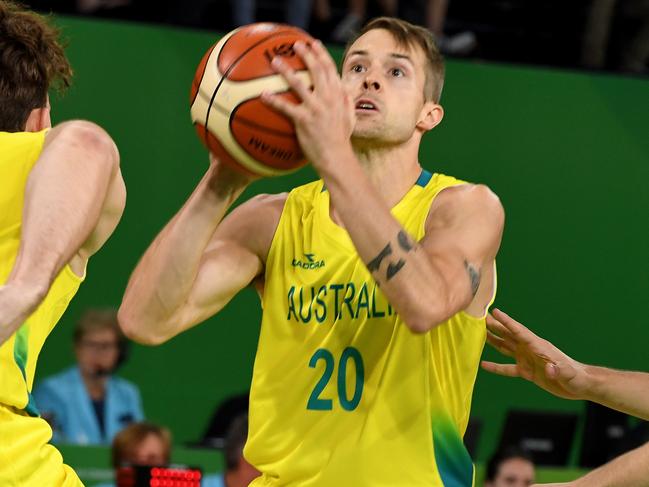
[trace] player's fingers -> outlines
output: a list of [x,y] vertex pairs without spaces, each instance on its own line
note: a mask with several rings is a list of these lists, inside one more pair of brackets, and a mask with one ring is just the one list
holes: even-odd
[[271,63],[272,67],[284,78],[290,87],[298,96],[303,102],[307,101],[311,93],[309,87],[297,76],[295,71],[285,62],[280,57],[276,56]]
[[296,104],[270,92],[266,91],[261,93],[261,98],[262,102],[291,119],[295,122],[298,118],[300,113],[300,105]]
[[513,349],[506,341],[492,333],[488,331],[487,336],[487,342],[493,347],[497,350],[504,355],[511,357],[514,357],[515,353]]
[[501,323],[493,317],[491,313],[488,313],[486,320],[486,325],[488,330],[497,335],[503,338],[511,338],[511,334],[507,328]]
[[485,370],[492,373],[499,375],[510,377],[520,377],[516,364],[500,364],[488,361],[481,361],[481,367]]
[[315,42],[309,46],[305,43],[301,41],[297,41],[294,46],[295,50],[302,59],[307,67],[311,76],[314,88],[314,90],[319,90],[326,89],[326,85],[328,84],[328,78],[326,70],[326,65],[322,63],[322,60],[316,56],[313,47]]
[[329,81],[335,80],[339,80],[339,78],[337,66],[331,55],[322,42],[317,39],[312,45],[312,50],[314,55],[324,67],[326,76],[329,78]]
[[505,327],[509,332],[514,340],[528,342],[533,341],[537,336],[522,324],[505,313],[498,309],[493,309],[492,312],[493,317]]

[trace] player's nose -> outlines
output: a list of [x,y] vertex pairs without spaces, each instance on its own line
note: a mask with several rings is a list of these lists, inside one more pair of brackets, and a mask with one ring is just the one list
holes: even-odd
[[379,81],[377,76],[374,75],[374,73],[368,71],[368,72],[363,81],[363,85],[364,89],[369,90],[373,90],[378,91],[381,89],[381,85]]

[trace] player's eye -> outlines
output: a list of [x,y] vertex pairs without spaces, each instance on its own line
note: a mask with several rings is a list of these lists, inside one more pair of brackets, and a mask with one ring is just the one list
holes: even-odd
[[353,64],[350,71],[358,73],[363,72],[364,68],[362,65],[358,64]]
[[405,72],[400,68],[393,68],[390,70],[390,74],[395,77],[401,77],[405,76]]

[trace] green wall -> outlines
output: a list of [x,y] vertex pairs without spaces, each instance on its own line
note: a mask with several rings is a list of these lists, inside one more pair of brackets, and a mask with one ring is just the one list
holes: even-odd
[[[648,128],[649,82],[645,80],[451,61],[442,102],[447,112],[443,123],[424,139],[421,161],[426,168],[487,184],[500,195],[508,216],[499,260],[499,291],[496,303],[581,360],[623,368],[646,369],[647,321],[644,308],[649,290],[648,228],[649,134]],[[195,66],[216,36],[209,33],[148,26],[59,18],[70,43],[68,53],[76,71],[75,85],[63,99],[53,101],[53,119],[87,118],[103,125],[117,141],[129,194],[125,215],[113,238],[90,263],[87,281],[43,350],[37,377],[54,373],[72,362],[71,338],[73,324],[85,306],[118,306],[130,272],[151,240],[184,201],[207,167],[207,155],[194,133],[188,115],[188,93]],[[135,346],[121,374],[141,385],[147,417],[171,427],[178,442],[197,440],[216,404],[225,396],[247,389],[250,380],[261,313],[256,295],[247,289],[216,317],[158,348]],[[580,411],[581,404],[556,399],[530,385],[479,372],[472,413],[487,422],[477,458],[489,456],[507,408],[518,407]],[[256,182],[243,197],[262,192],[279,192],[315,178],[308,167],[293,176]],[[488,350],[486,358],[497,356]]]

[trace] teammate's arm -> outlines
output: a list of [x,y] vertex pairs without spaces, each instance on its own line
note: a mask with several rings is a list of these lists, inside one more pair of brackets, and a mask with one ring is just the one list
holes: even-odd
[[263,270],[266,256],[283,207],[285,195],[260,195],[242,204],[224,218],[226,211],[251,180],[228,169],[213,159],[210,168],[186,203],[150,245],[131,276],[118,314],[121,327],[132,340],[147,344],[159,344],[215,314],[239,291],[251,283]]
[[523,325],[499,310],[493,310],[493,316],[488,317],[487,324],[489,331],[487,339],[492,346],[505,355],[515,359],[516,364],[501,364],[485,361],[481,364],[485,370],[501,375],[512,377],[521,377],[533,382],[550,393],[563,398],[589,400],[626,413],[649,420],[649,374],[641,372],[623,371],[583,364],[568,356],[548,341],[536,335]]
[[113,231],[122,213],[125,202],[125,188],[119,169],[119,154],[111,138],[98,126],[86,121],[70,121],[57,126],[47,134],[43,149],[27,180],[23,210],[20,246],[14,266],[5,284],[0,287],[0,344],[7,340],[44,299],[54,279],[65,265],[76,259],[73,271],[83,273],[86,258],[98,249]]

